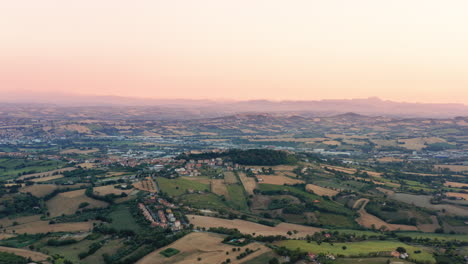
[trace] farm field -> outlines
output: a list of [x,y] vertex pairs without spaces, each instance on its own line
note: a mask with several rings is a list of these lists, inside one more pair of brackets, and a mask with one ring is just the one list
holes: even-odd
[[217,227],[236,228],[242,233],[249,234],[256,233],[256,235],[262,235],[266,236],[273,235],[285,235],[286,237],[288,231],[298,230],[298,234],[294,234],[290,237],[303,237],[308,234],[312,234],[320,231],[324,229],[294,224],[286,223],[281,223],[274,227],[267,226],[252,222],[236,219],[232,220],[213,217],[194,215],[187,215],[190,222],[196,227],[206,227],[204,228]]
[[225,181],[224,179],[211,179],[211,192],[215,193],[215,194],[224,196],[229,199],[229,195],[228,190],[226,186]]
[[224,180],[226,183],[227,184],[233,184],[238,183],[238,181],[237,177],[234,172],[230,171],[226,171],[228,172],[224,172]]
[[227,188],[229,196],[228,204],[232,206],[234,208],[240,210],[248,210],[249,208],[247,204],[246,194],[242,185],[238,184],[232,184],[227,186]]
[[446,192],[448,193],[444,193],[449,197],[457,197],[461,198],[465,200],[468,200],[468,193],[464,193],[450,192]]
[[208,184],[204,184],[199,182],[187,180],[182,178],[169,179],[162,177],[157,177],[156,180],[160,189],[160,191],[166,193],[171,196],[179,196],[186,193],[190,190],[197,191],[203,191],[211,189]]
[[253,190],[256,188],[257,184],[254,178],[250,177],[247,177],[245,173],[241,172],[238,173],[241,182],[243,183],[244,188],[249,195],[251,195],[253,194]]
[[30,181],[37,183],[44,182],[51,181],[63,178],[64,176],[60,174],[57,175],[47,176],[31,179]]
[[[30,258],[34,261],[40,262],[42,261],[46,261],[49,256],[45,254],[42,253],[29,250],[17,248],[13,248],[0,246],[0,252],[5,252],[10,253],[21,256],[26,258]],[[1,259],[0,262],[1,264]]]
[[86,202],[90,204],[85,208],[102,208],[108,205],[106,202],[96,200],[89,197],[85,195],[85,189],[80,189],[82,190],[77,190],[68,192],[60,193],[53,198],[46,202],[46,205],[50,213],[50,216],[54,217],[59,216],[63,214],[74,214],[78,209],[80,204]]
[[306,190],[310,192],[314,193],[321,196],[329,196],[331,197],[336,195],[339,193],[338,191],[312,184],[307,184],[306,186]]
[[136,221],[132,215],[129,210],[129,207],[125,205],[118,205],[108,216],[112,219],[112,223],[109,224],[109,226],[118,230],[127,229],[137,231],[141,230],[141,228]]
[[407,264],[414,263],[405,260],[393,258],[386,258],[380,257],[382,258],[340,258],[335,261],[334,264],[357,264],[355,263],[364,264]]
[[456,234],[443,234],[431,233],[411,232],[396,232],[397,236],[406,236],[414,238],[412,239],[421,238],[426,238],[443,240],[447,241],[454,240],[458,240],[468,242],[468,235]]
[[29,175],[41,174],[43,172],[47,174],[48,173],[64,166],[66,163],[61,161],[41,160],[30,160],[19,158],[0,158],[0,177],[3,179],[9,179],[14,178],[23,179]]
[[[165,263],[180,264],[191,264],[201,262],[197,260],[200,258],[202,263],[220,263],[229,258],[231,259],[231,263],[244,263],[272,250],[265,246],[256,242],[240,247],[242,252],[244,252],[246,247],[252,250],[258,250],[253,253],[237,261],[236,256],[240,254],[232,251],[233,246],[222,243],[224,236],[218,234],[195,232],[189,234],[169,245],[153,252],[136,263],[141,264],[161,264]],[[180,251],[179,253],[168,258],[159,253],[168,248],[173,248]],[[229,251],[229,255],[225,254]]]
[[[284,246],[292,250],[298,248],[302,251],[309,252],[320,253],[349,256],[357,256],[360,254],[365,254],[383,252],[390,252],[396,250],[397,247],[404,247],[410,255],[410,258],[418,261],[428,261],[435,264],[435,260],[430,252],[423,248],[408,245],[401,242],[391,241],[367,241],[361,242],[339,243],[335,243],[332,245],[328,243],[323,243],[319,245],[316,243],[307,243],[307,241],[301,240],[287,240],[274,243],[277,245]],[[421,253],[417,254],[413,253],[413,252],[421,249]],[[346,246],[345,250],[341,247]]]
[[[145,179],[135,183],[133,185],[136,189],[148,192],[157,192],[157,189],[156,184],[153,179],[152,179],[148,177]],[[158,184],[161,184],[159,181],[158,182]]]
[[402,193],[396,193],[393,195],[389,196],[389,198],[399,201],[425,208],[432,210],[440,211],[444,209],[449,213],[464,216],[468,216],[468,210],[460,206],[453,205],[449,204],[431,204],[430,202],[431,196],[425,195],[418,195]]
[[291,178],[283,175],[257,175],[256,177],[260,183],[270,184],[279,185],[291,185],[304,183],[304,181],[296,179]]
[[23,233],[34,234],[52,232],[71,232],[86,231],[90,231],[93,227],[93,221],[83,222],[76,222],[52,224],[49,224],[49,221],[36,221],[33,222],[7,227],[6,230],[7,233],[12,233],[14,229],[14,232],[20,234],[25,234]]
[[98,148],[86,149],[83,150],[74,148],[75,149],[67,149],[60,152],[62,154],[89,154],[94,153],[99,151],[99,149]]
[[104,186],[94,187],[93,189],[94,193],[98,195],[103,196],[110,194],[120,195],[122,193],[126,193],[128,196],[134,189],[123,190],[121,189],[115,188],[114,185],[106,185]]
[[39,215],[33,215],[31,216],[26,216],[14,218],[7,218],[9,217],[0,218],[0,224],[3,228],[4,227],[12,226],[15,222],[19,224],[23,224],[33,222],[39,221],[41,216]]
[[468,172],[468,166],[464,165],[435,165],[434,167],[437,169],[449,169],[450,171],[457,172]]
[[53,191],[57,189],[57,186],[54,184],[35,184],[37,185],[33,185],[22,187],[19,191],[23,193],[31,193],[33,196],[38,197],[43,197],[48,194],[52,193]]
[[454,182],[446,181],[444,184],[444,186],[451,187],[457,187],[459,188],[468,187],[468,184],[464,183]]
[[67,167],[65,168],[50,170],[38,173],[35,173],[23,175],[17,178],[17,179],[22,180],[30,178],[40,178],[50,176],[56,176],[53,174],[58,174],[62,173],[66,171],[71,171],[77,169],[73,167]]

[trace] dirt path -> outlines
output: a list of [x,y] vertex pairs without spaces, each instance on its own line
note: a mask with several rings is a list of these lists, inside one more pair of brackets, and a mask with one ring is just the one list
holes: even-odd
[[360,215],[356,220],[360,225],[369,228],[375,228],[379,229],[384,226],[390,231],[399,230],[416,231],[419,229],[415,226],[405,225],[390,224],[379,218],[366,212],[365,208],[370,199],[362,198],[357,200],[353,206],[353,209],[357,209],[361,203],[362,204],[358,211]]

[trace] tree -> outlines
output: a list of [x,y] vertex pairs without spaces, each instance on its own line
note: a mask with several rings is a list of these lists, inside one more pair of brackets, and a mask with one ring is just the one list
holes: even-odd
[[280,263],[278,259],[277,258],[274,258],[270,259],[268,263],[271,264],[279,264]]
[[405,248],[403,247],[397,247],[396,251],[401,254],[406,253],[407,252]]

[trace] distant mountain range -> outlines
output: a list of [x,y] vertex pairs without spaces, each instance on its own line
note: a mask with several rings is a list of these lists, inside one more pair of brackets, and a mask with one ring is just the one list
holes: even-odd
[[[216,117],[241,113],[268,113],[287,114],[303,116],[329,116],[349,113],[372,116],[415,117],[448,118],[459,116],[468,116],[468,106],[463,104],[443,104],[409,103],[384,100],[374,97],[363,99],[328,100],[310,101],[277,101],[261,100],[239,101],[194,100],[180,99],[147,99],[111,96],[97,96],[43,93],[8,93],[0,94],[0,108],[2,112],[17,111],[19,106],[24,112],[29,108],[39,109],[46,108],[53,108],[65,114],[68,110],[78,114],[90,115],[90,109],[97,113],[102,111],[108,114],[115,113],[116,109],[126,118],[132,118],[132,112],[135,118],[166,119],[186,119]],[[120,118],[117,114],[114,118]]]

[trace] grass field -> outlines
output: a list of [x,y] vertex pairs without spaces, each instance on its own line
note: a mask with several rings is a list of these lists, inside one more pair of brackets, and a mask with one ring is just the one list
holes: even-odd
[[221,199],[220,197],[214,194],[210,193],[206,194],[190,194],[183,196],[182,200],[183,200],[184,204],[186,204],[195,208],[204,209],[213,209],[217,210],[224,209],[222,210],[230,209]]
[[355,263],[364,264],[389,264],[387,263],[394,264],[407,264],[414,263],[400,259],[392,258],[386,258],[380,257],[382,258],[340,258],[333,262],[335,264],[357,264]]
[[312,194],[298,188],[290,186],[283,186],[267,184],[260,184],[258,188],[262,191],[286,191],[290,192],[294,196],[301,197],[306,200],[310,202],[317,201],[313,205],[319,209],[319,210],[323,208],[329,212],[335,212],[341,214],[353,215],[353,212],[349,209],[335,202],[326,200],[318,195]]
[[241,185],[237,184],[232,184],[227,186],[228,194],[229,192],[229,197],[228,204],[235,209],[240,210],[248,210],[249,208],[247,204],[246,194],[244,189]]
[[427,233],[411,232],[397,232],[396,234],[399,236],[406,236],[414,238],[412,239],[419,238],[426,238],[442,240],[447,240],[445,241],[454,240],[458,240],[468,242],[468,235],[448,234]]
[[44,172],[49,171],[63,167],[66,163],[61,161],[41,160],[30,160],[18,158],[0,158],[0,178],[7,179],[19,176],[19,174],[30,174]]
[[[332,245],[328,243],[323,243],[319,245],[313,242],[309,243],[303,240],[287,240],[278,242],[276,244],[293,250],[297,248],[306,252],[312,252],[316,254],[321,253],[327,253],[335,255],[354,256],[365,256],[371,253],[394,251],[398,247],[404,247],[410,256],[410,258],[419,261],[428,261],[435,264],[435,260],[430,252],[424,249],[394,241],[369,241],[345,243],[335,243]],[[421,249],[421,253],[417,254],[413,252]],[[346,251],[341,247],[346,246]]]
[[156,180],[161,191],[171,196],[179,196],[188,192],[188,190],[201,191],[209,190],[210,188],[208,184],[201,183],[196,181],[192,181],[181,178],[171,179],[164,178],[159,176]]
[[141,230],[141,228],[130,213],[128,206],[124,205],[119,205],[112,209],[114,210],[108,215],[112,220],[112,223],[109,224],[109,226],[118,230],[127,229],[134,230],[132,231],[137,231]]

